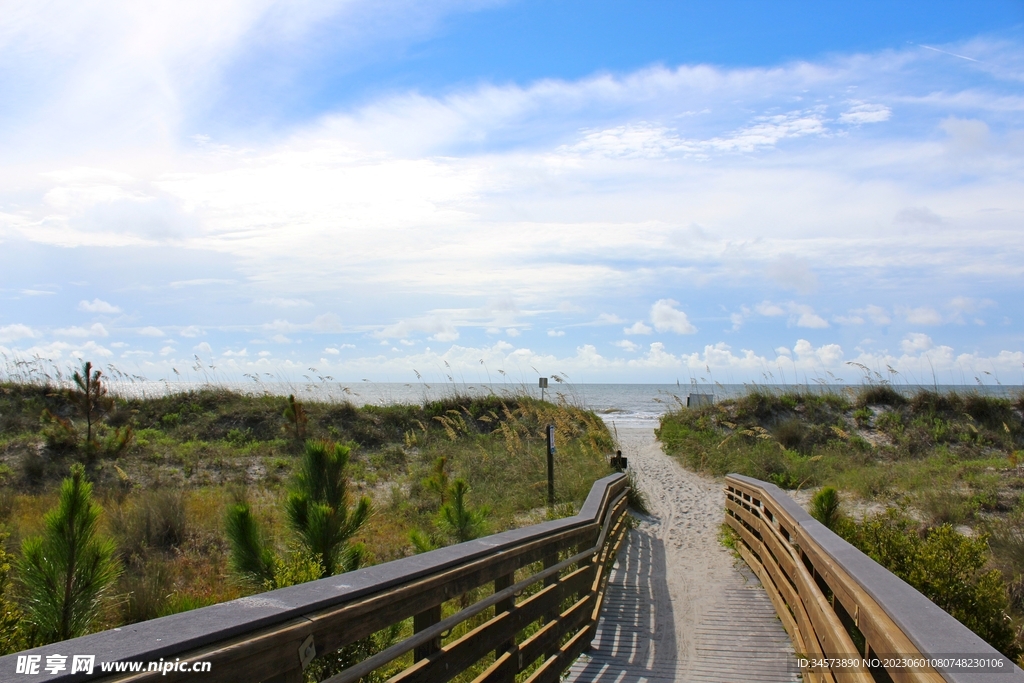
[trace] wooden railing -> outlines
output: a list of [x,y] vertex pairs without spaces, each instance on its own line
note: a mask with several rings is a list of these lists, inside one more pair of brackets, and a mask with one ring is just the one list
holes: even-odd
[[946,612],[811,517],[793,499],[771,484],[737,474],[726,477],[726,521],[741,537],[736,548],[764,585],[801,659],[804,681],[911,682],[1024,681],[1024,672]]
[[[414,634],[328,679],[332,683],[353,681],[395,661],[411,664],[391,680],[445,682],[473,667],[481,671],[475,681],[513,681],[518,673],[533,668],[529,681],[554,681],[592,642],[609,568],[625,535],[627,480],[621,473],[596,481],[579,514],[336,576],[62,642],[0,658],[0,681],[160,681],[293,683],[304,680],[303,670],[316,655],[332,652],[412,617]],[[147,671],[150,662],[177,662],[210,662],[209,673]],[[143,662],[140,674],[102,674],[102,665],[111,662]],[[71,673],[74,655],[95,655],[93,674]],[[65,656],[64,671],[46,674],[47,656]],[[456,640],[448,634],[470,618],[477,625]],[[17,675],[20,656],[22,671],[34,656],[39,673],[33,676]],[[443,618],[444,604],[459,611]]]

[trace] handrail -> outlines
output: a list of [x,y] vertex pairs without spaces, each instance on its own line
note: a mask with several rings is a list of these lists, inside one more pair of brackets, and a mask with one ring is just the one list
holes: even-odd
[[966,683],[970,681],[1024,681],[1024,671],[927,598],[814,519],[776,485],[732,473],[726,477],[726,523],[740,535],[737,550],[763,583],[800,657],[804,680],[819,681]]
[[[542,659],[529,680],[554,681],[592,642],[610,564],[625,536],[627,477],[616,473],[597,481],[577,515],[499,534],[335,576],[90,635],[0,657],[0,680],[128,682],[169,681],[299,683],[312,656],[331,652],[412,617],[415,634],[327,680],[333,683],[351,682],[413,650],[415,662],[392,680],[445,682],[494,653],[493,661],[476,680],[509,682]],[[442,604],[492,582],[495,591],[442,620]],[[493,607],[493,617],[456,641],[442,645],[442,634]],[[210,662],[210,671],[202,675],[178,670],[148,670],[150,662],[176,662]],[[101,673],[103,663],[142,662],[139,673]],[[73,655],[95,655],[93,673],[71,672]],[[17,674],[19,658],[38,657],[38,674],[28,678]],[[47,656],[65,655],[65,670],[46,673]],[[543,588],[517,602],[516,597],[536,583]],[[525,635],[523,631],[537,623],[540,629]]]

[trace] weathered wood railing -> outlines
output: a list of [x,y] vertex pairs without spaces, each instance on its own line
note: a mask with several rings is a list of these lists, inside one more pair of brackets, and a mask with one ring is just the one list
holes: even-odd
[[910,682],[1024,681],[1024,672],[934,603],[811,517],[796,502],[772,484],[739,475],[726,477],[726,521],[739,535],[738,551],[765,587],[800,657],[805,681]]
[[[516,674],[535,666],[529,681],[555,681],[592,640],[602,602],[608,567],[624,537],[627,481],[621,473],[597,481],[578,515],[539,524],[336,576],[54,644],[0,658],[0,681],[172,681],[292,683],[303,680],[303,670],[315,654],[329,653],[412,617],[413,635],[328,679],[332,683],[353,681],[404,656],[412,664],[393,677],[394,681],[446,682],[473,666],[482,670],[476,681],[514,681]],[[149,662],[174,662],[210,662],[209,672],[148,671]],[[104,662],[143,662],[141,673],[101,673]],[[74,655],[95,655],[93,674],[71,673]],[[472,618],[482,623],[452,642],[443,642],[453,628]],[[493,591],[468,606],[463,605],[468,591],[493,585]],[[64,670],[47,673],[48,656],[65,656]],[[442,619],[442,604],[459,598],[457,613]],[[37,675],[19,675],[34,664]]]

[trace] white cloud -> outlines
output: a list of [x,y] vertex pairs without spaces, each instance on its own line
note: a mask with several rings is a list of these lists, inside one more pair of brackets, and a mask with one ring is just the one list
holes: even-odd
[[159,337],[163,337],[164,335],[163,331],[156,327],[148,326],[141,329],[138,333],[143,336]]
[[324,349],[324,352],[331,355],[339,355],[341,351],[337,348],[329,347]]
[[885,326],[890,324],[892,320],[886,309],[875,305],[869,305],[862,308],[854,309],[849,312],[849,315],[843,316],[835,316],[833,320],[842,325],[862,325],[868,320],[872,323],[879,326]]
[[801,327],[815,329],[821,329],[829,327],[829,323],[823,318],[814,312],[810,306],[802,305],[791,305],[791,311],[796,317],[795,323],[797,327]]
[[551,329],[546,332],[549,337],[565,337],[565,330],[560,330]]
[[769,301],[765,301],[756,305],[755,310],[760,314],[767,317],[775,317],[785,315],[786,311],[780,306]]
[[661,299],[654,303],[651,309],[650,317],[656,331],[661,332],[671,331],[680,334],[693,334],[697,332],[697,328],[689,321],[686,313],[675,308],[680,303],[671,299]]
[[517,337],[521,335],[520,329],[515,328],[506,328],[506,334],[510,337]]
[[634,352],[640,348],[639,345],[629,340],[620,340],[618,341],[612,342],[613,345],[622,349],[628,352]]
[[121,312],[121,308],[97,298],[91,301],[84,300],[80,301],[77,308],[81,311],[108,314],[115,314]]
[[201,342],[201,343],[193,347],[193,351],[197,353],[204,353],[208,355],[212,353],[212,348],[209,343],[205,342]]
[[175,352],[175,348],[171,346],[164,346],[159,350],[160,355],[165,357]]
[[942,217],[926,207],[909,207],[900,210],[894,217],[894,222],[906,224],[928,226],[936,226],[941,225],[945,222]]
[[[783,306],[769,301],[765,301],[755,306],[755,310],[760,314],[767,317],[778,317],[789,313],[789,324],[804,328],[819,329],[830,327],[828,322],[814,311],[813,307],[805,304],[799,304],[795,302],[789,302]],[[843,321],[850,320],[843,317]]]
[[228,357],[243,358],[248,356],[247,348],[243,348],[242,350],[236,351],[227,350],[222,353],[222,357]]
[[655,342],[650,345],[648,352],[642,357],[628,361],[629,366],[640,368],[677,368],[683,365],[682,361],[675,355],[667,351],[665,345],[661,342]]
[[0,327],[0,342],[12,342],[20,339],[33,338],[39,334],[29,326],[20,323]]
[[302,298],[295,298],[273,297],[271,298],[257,300],[257,304],[281,308],[299,308],[312,307],[314,303]]
[[860,310],[875,324],[880,326],[887,325],[891,323],[891,318],[888,313],[884,308],[874,305],[869,305]]
[[942,317],[936,310],[930,307],[922,307],[912,308],[902,307],[896,309],[898,314],[902,315],[909,324],[916,325],[938,325],[943,322]]
[[181,329],[178,333],[180,337],[193,338],[204,335],[204,331],[200,327],[193,325]]
[[637,321],[631,326],[623,329],[623,333],[627,335],[647,335],[653,332],[652,328],[641,321]]
[[767,275],[778,284],[787,289],[804,294],[814,291],[818,285],[818,277],[803,260],[785,254],[774,260],[767,268]]
[[885,121],[889,119],[891,115],[891,110],[887,106],[879,104],[863,103],[859,103],[854,105],[840,115],[838,119],[840,123],[844,123],[858,125],[869,123],[876,123]]
[[806,364],[810,363],[813,370],[813,364],[818,363],[822,369],[838,367],[842,362],[844,355],[842,348],[836,344],[825,344],[819,347],[815,347],[808,341],[800,338],[793,347],[793,352],[798,359]]
[[335,314],[329,313],[316,316],[310,325],[311,330],[319,333],[340,332],[344,331],[340,318]]
[[375,333],[376,337],[384,339],[393,338],[408,338],[417,333],[429,335],[427,339],[444,342],[457,340],[460,336],[458,330],[449,318],[442,315],[431,315],[402,321],[384,327]]
[[948,143],[951,151],[958,155],[972,155],[986,150],[991,145],[991,135],[989,127],[984,121],[975,119],[963,119],[955,117],[950,117],[942,121],[940,126],[948,136]]
[[109,334],[105,327],[100,323],[96,323],[87,328],[79,326],[74,326],[55,330],[54,333],[59,336],[72,337],[107,337]]
[[904,352],[908,354],[918,353],[932,349],[934,346],[932,339],[928,335],[921,333],[909,333],[901,343],[901,347]]

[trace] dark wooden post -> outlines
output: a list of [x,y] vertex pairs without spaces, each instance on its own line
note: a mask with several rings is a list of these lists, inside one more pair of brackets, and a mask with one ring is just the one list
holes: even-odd
[[546,429],[547,435],[547,480],[548,486],[547,490],[548,506],[550,509],[554,509],[555,500],[554,477],[554,463],[553,458],[555,451],[555,425],[549,424]]
[[[515,596],[510,597],[495,604],[495,616],[511,612],[515,605]],[[497,672],[496,680],[505,683],[514,683],[516,668],[512,666],[507,666]],[[514,572],[507,575],[496,578],[494,582],[494,589],[496,593],[513,585],[515,576]],[[494,655],[497,661],[504,653],[512,651],[516,646],[515,636],[500,644],[496,649]]]
[[[442,605],[437,605],[413,616],[413,621],[414,633],[418,633],[440,622],[442,610]],[[428,657],[441,649],[441,639],[438,637],[429,642],[414,649],[414,661],[419,661]]]

